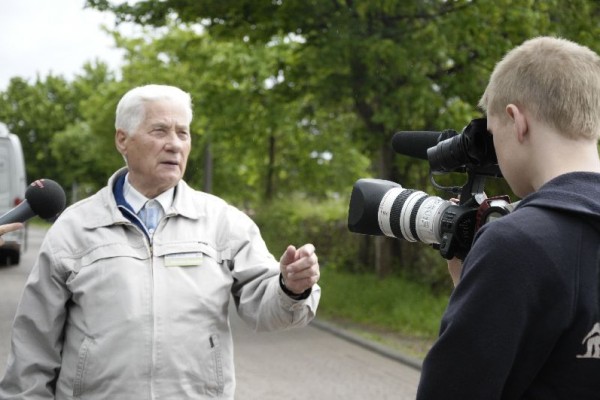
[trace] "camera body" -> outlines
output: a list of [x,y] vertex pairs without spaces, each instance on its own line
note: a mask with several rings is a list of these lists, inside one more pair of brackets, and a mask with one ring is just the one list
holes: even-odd
[[[351,232],[369,235],[383,235],[413,242],[418,241],[435,246],[445,259],[457,258],[464,259],[470,249],[475,234],[482,225],[511,211],[514,207],[508,196],[486,197],[483,190],[486,177],[501,177],[491,135],[487,130],[487,121],[483,118],[473,120],[463,130],[461,134],[451,130],[440,132],[400,132],[395,134],[392,144],[396,152],[418,158],[426,158],[429,162],[432,181],[436,187],[445,189],[460,197],[458,204],[417,190],[403,188],[400,184],[390,181],[375,179],[359,179],[354,185],[350,200],[348,219],[348,227]],[[467,174],[467,182],[462,188],[443,188],[435,183],[432,175],[461,171]]]

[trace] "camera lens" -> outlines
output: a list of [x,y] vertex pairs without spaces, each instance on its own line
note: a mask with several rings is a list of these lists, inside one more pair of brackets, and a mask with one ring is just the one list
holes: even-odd
[[418,241],[429,244],[439,243],[441,238],[440,228],[440,220],[444,211],[451,203],[435,196],[430,196],[421,191],[399,187],[389,190],[382,199],[378,211],[378,221],[380,229],[384,235],[403,239],[412,242]]
[[441,220],[445,211],[452,203],[435,196],[430,196],[421,191],[403,188],[399,184],[388,181],[373,179],[360,179],[354,186],[351,197],[348,224],[349,229],[353,232],[371,235],[383,235],[402,239],[413,242],[419,241],[428,244],[439,244],[441,239]]

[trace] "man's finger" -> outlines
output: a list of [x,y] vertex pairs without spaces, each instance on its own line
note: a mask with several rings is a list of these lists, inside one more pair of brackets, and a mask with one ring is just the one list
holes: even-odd
[[315,253],[315,249],[314,245],[309,243],[304,245],[298,249],[297,254],[297,259],[299,259],[303,257],[309,257],[313,254]]
[[295,261],[297,256],[297,252],[296,248],[292,245],[289,245],[283,254],[280,260],[280,264],[283,265],[288,265]]
[[23,227],[23,224],[18,222],[14,223],[12,223],[8,224],[0,225],[0,235],[2,235],[9,232],[14,231],[18,229]]

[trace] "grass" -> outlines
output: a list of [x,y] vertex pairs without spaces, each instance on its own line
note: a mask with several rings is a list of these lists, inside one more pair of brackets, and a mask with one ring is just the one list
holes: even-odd
[[27,223],[32,225],[36,227],[44,228],[45,229],[49,228],[52,224],[52,223],[45,220],[37,216],[35,216],[27,222]]
[[407,351],[414,356],[422,358],[437,336],[441,317],[447,304],[448,296],[433,295],[427,287],[399,277],[378,278],[372,274],[351,274],[324,268],[321,272],[322,295],[318,312],[318,318],[341,325],[363,336],[403,351]]

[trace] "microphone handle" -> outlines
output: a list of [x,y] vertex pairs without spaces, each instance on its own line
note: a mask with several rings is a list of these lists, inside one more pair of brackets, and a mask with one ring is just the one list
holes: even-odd
[[36,215],[32,210],[26,199],[17,206],[7,212],[0,217],[0,225],[12,223],[17,222],[24,222]]

